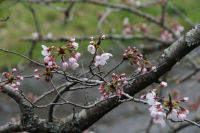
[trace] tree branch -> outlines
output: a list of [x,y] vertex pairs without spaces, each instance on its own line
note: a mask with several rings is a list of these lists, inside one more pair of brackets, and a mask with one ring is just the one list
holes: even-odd
[[[157,81],[159,77],[160,77],[168,71],[181,59],[192,50],[200,45],[200,40],[196,40],[198,43],[194,45],[190,46],[190,42],[186,41],[184,36],[183,36],[179,39],[163,52],[162,56],[160,57],[160,61],[158,65],[157,72],[148,72],[145,74],[139,76],[132,80],[128,85],[124,87],[124,92],[132,96],[139,92],[145,88],[149,85]],[[75,115],[75,119],[72,119],[72,116],[69,116],[65,121],[62,132],[65,133],[78,133],[85,130],[86,129],[102,117],[111,110],[120,104],[117,97],[113,98],[101,103],[90,109],[85,109],[81,111]],[[189,40],[199,39],[197,38],[191,34],[190,35],[191,31],[186,34],[187,38],[191,38]],[[200,31],[200,25],[193,29],[193,32],[198,32],[199,35]],[[75,128],[70,128],[70,127],[74,127]]]

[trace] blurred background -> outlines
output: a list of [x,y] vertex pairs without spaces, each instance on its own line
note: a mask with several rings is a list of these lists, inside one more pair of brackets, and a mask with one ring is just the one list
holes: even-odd
[[[82,2],[78,3],[70,2],[55,2],[46,3],[42,0],[38,3],[26,2],[30,0],[0,0],[0,35],[0,47],[12,51],[18,52],[42,63],[43,59],[41,52],[41,45],[52,46],[61,46],[66,43],[67,38],[74,37],[84,37],[87,39],[76,40],[79,44],[79,52],[82,54],[80,59],[81,69],[86,70],[92,56],[88,53],[87,48],[90,41],[88,37],[92,36],[97,37],[103,34],[110,36],[118,35],[121,39],[107,39],[103,41],[101,46],[104,50],[113,54],[113,58],[103,70],[107,70],[115,64],[119,62],[125,49],[129,46],[135,46],[139,48],[145,56],[147,56],[154,64],[164,48],[168,46],[177,39],[165,30],[163,27],[151,22],[144,18],[128,11],[117,8],[111,8],[104,6]],[[134,103],[124,103],[106,115],[99,121],[93,125],[86,132],[94,131],[96,133],[152,133],[171,133],[176,131],[174,129],[180,126],[180,123],[167,122],[167,126],[164,128],[152,122],[147,106]],[[187,106],[191,112],[189,119],[200,119],[200,95],[199,91],[200,87],[200,49],[196,49],[195,51],[188,55],[181,61],[168,73],[161,78],[168,82],[169,86],[160,91],[162,96],[166,97],[169,91],[182,97],[187,96],[191,97]],[[199,0],[168,0],[165,9],[164,20],[165,24],[175,32],[178,37],[186,32],[196,24],[200,24],[200,15]],[[105,0],[104,2],[125,6],[134,7],[146,14],[148,14],[159,20],[162,16],[163,4],[163,0]],[[9,71],[14,67],[18,68],[17,75],[28,75],[33,74],[33,70],[38,67],[30,63],[26,60],[18,56],[0,51],[0,72]],[[17,121],[19,110],[15,103],[4,95],[0,93],[0,124],[11,121]],[[42,80],[27,79],[23,81],[21,88],[30,98],[40,95],[49,89],[50,85]],[[90,88],[90,89],[67,93],[66,97],[71,101],[84,104],[88,101],[92,101],[101,96],[96,88]],[[57,116],[62,117],[72,113],[73,109],[69,106],[57,107]],[[125,73],[129,74],[135,67],[127,63],[116,70],[116,73]],[[197,127],[189,126],[177,132],[181,133],[196,132],[200,131]],[[145,39],[130,39],[135,36],[153,36],[161,41]],[[65,82],[63,77],[58,76],[54,77],[56,85]],[[45,119],[47,110],[36,110]],[[79,71],[68,70],[69,73],[76,75]],[[43,100],[41,104],[47,102],[53,95]],[[146,89],[155,88],[154,84]],[[142,91],[138,97],[147,91]],[[125,37],[129,36],[129,40]],[[179,26],[180,29],[175,29]]]

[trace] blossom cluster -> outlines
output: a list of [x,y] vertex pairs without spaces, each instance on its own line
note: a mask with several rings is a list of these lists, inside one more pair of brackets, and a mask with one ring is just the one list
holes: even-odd
[[139,33],[139,32],[143,33],[148,34],[152,32],[151,28],[150,28],[144,23],[135,25],[131,25],[130,20],[129,22],[129,18],[125,18],[123,24],[124,25],[123,32],[124,35],[129,35],[134,33],[135,32]]
[[[180,105],[181,102],[187,102],[189,98],[187,97],[181,98],[183,99],[178,99],[172,100],[172,98],[170,94],[169,93],[169,98],[164,100],[162,98],[158,97],[158,90],[156,89],[152,89],[154,90],[149,90],[148,93],[141,96],[141,99],[145,99],[146,101],[150,106],[149,110],[154,122],[157,123],[162,124],[160,125],[165,126],[165,122],[164,118],[170,119],[176,121],[182,121],[186,119],[186,117],[189,113],[189,111],[185,108]],[[167,85],[167,83],[163,81],[160,83],[160,87],[166,87]]]
[[145,73],[149,70],[151,70],[155,72],[156,72],[156,66],[152,64],[146,59],[144,58],[142,54],[138,53],[139,50],[135,47],[132,47],[131,49],[130,45],[124,52],[123,57],[123,59],[128,60],[129,60],[131,64],[135,64],[139,67],[136,69],[140,72],[143,71],[141,72]]
[[[21,81],[25,79],[24,78],[23,76],[15,76],[14,74],[17,70],[18,69],[14,68],[12,69],[12,73],[4,72],[2,74],[7,80],[4,82],[3,83],[0,87],[1,90],[3,86],[4,85],[8,84],[9,85],[15,89],[17,92],[19,90],[19,86],[22,84],[19,82],[20,79]],[[14,81],[17,80],[18,80],[18,81]]]
[[[41,74],[39,74],[35,75],[35,78],[38,79],[42,76],[45,75],[46,82],[47,81],[49,81],[53,76],[54,75],[50,72],[55,69],[60,69],[60,68],[59,64],[58,66],[55,59],[57,56],[61,56],[62,65],[61,69],[65,72],[69,65],[73,70],[74,70],[79,67],[78,60],[81,55],[78,51],[77,53],[77,51],[79,44],[75,42],[75,38],[71,38],[67,43],[67,44],[57,48],[58,47],[52,46],[48,47],[44,45],[42,45],[43,51],[42,49],[41,53],[44,57],[44,59],[45,71]],[[38,72],[38,69],[37,69],[33,72]],[[66,61],[67,59],[68,61],[68,62]]]
[[[102,35],[96,43],[93,38],[92,36],[90,39],[90,44],[88,46],[88,50],[87,48],[88,52],[92,53],[90,54],[95,54],[94,63],[96,67],[102,66],[106,64],[108,59],[113,56],[112,55],[111,53],[105,53],[100,46],[101,40],[105,40],[105,35]],[[102,52],[101,56],[100,53],[99,48]]]
[[106,98],[108,98],[110,95],[110,93],[115,93],[120,99],[123,92],[122,86],[127,84],[128,83],[125,79],[125,73],[121,74],[122,75],[118,75],[114,73],[112,75],[112,81],[109,83],[102,82],[100,85],[99,89],[98,89],[102,95]]

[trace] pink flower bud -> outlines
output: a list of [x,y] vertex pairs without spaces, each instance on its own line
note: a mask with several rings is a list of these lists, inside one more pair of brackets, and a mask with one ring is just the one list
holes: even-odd
[[7,78],[11,75],[10,74],[6,72],[4,72],[1,74]]
[[119,76],[124,77],[125,75],[125,73],[123,73]]
[[124,85],[128,84],[128,81],[124,81],[123,83]]
[[128,55],[125,53],[122,55],[125,57]]
[[16,76],[16,78],[20,80],[24,80],[24,77],[22,76]]
[[112,77],[115,77],[115,73],[114,74],[113,72]]

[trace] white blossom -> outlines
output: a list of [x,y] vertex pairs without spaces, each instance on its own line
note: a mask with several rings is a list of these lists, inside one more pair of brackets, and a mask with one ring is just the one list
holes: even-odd
[[88,45],[88,50],[91,54],[95,54],[95,49],[94,45]]
[[50,55],[50,51],[48,51],[48,47],[44,46],[46,45],[41,45],[43,49],[41,52],[41,53],[43,56],[47,56]]
[[95,66],[97,66],[101,65],[101,66],[106,64],[107,62],[106,61],[113,55],[109,53],[103,53],[100,57],[98,54],[95,58]]

